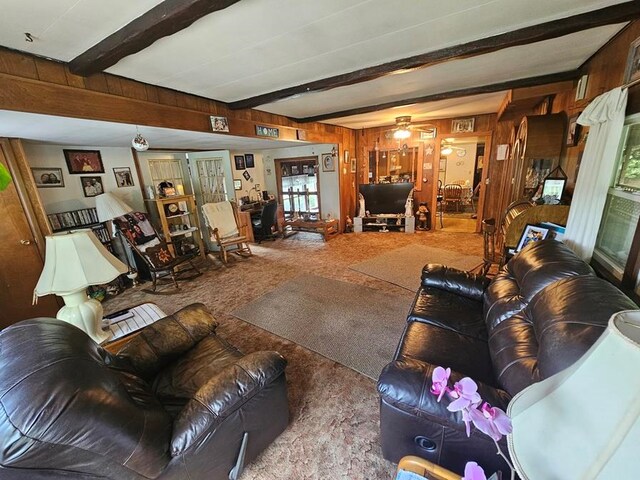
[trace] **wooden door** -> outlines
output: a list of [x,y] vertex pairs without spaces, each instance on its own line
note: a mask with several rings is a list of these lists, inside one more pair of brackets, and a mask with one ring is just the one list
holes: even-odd
[[17,170],[10,165],[4,150],[0,148],[0,161],[11,173],[14,179],[4,191],[0,192],[0,329],[22,320],[41,316],[54,317],[59,307],[54,296],[48,296],[40,299],[37,305],[32,306],[33,290],[38,280],[43,267],[43,260],[41,256],[21,202],[16,185]]

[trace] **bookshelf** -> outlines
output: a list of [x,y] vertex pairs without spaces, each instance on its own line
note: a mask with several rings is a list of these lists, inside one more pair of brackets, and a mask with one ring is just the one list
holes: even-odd
[[91,229],[100,241],[109,251],[113,252],[111,242],[111,237],[104,223],[99,223],[96,208],[87,208],[83,209],[73,210],[46,215],[54,233],[69,231],[80,229]]

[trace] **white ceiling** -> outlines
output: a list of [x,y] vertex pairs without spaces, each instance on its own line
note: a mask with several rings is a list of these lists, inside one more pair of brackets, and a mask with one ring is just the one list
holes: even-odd
[[[0,110],[0,137],[17,137],[34,141],[64,145],[85,145],[109,147],[131,147],[131,141],[136,133],[136,125],[62,117]],[[304,142],[271,140],[254,138],[247,138],[220,134],[196,132],[154,127],[140,127],[139,131],[149,142],[151,148],[219,150],[254,150],[280,148],[292,146],[299,146]]]
[[[482,38],[620,3],[627,0],[461,0],[445,2],[441,0],[243,0],[228,8],[208,15],[184,30],[159,40],[140,52],[123,59],[107,72],[223,101],[233,101]],[[293,117],[303,117],[410,97],[563,71],[577,67],[623,27],[619,25],[604,27],[537,44],[521,46],[477,57],[449,62],[356,85],[305,95],[260,107],[264,110]],[[157,4],[162,0],[3,0],[0,10],[0,45],[62,60],[69,61]],[[374,113],[354,119],[341,119],[340,124],[355,127],[392,123],[395,112],[387,114]],[[456,100],[448,111],[444,103],[435,107],[444,116],[456,116],[462,110],[471,112]],[[488,109],[489,100],[474,101],[479,108]],[[24,42],[24,32],[33,33],[34,43]],[[428,105],[421,105],[416,108],[424,113]]]

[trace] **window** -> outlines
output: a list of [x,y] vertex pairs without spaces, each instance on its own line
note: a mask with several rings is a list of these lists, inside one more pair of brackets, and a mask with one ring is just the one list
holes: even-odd
[[278,181],[278,192],[283,209],[285,217],[291,217],[294,213],[303,214],[320,214],[318,162],[317,157],[305,157],[294,159],[279,159],[275,162]]
[[619,280],[622,280],[628,261],[637,261],[629,258],[632,245],[640,217],[640,116],[628,117],[623,133],[621,144],[619,149],[616,167],[608,193],[602,220],[600,226],[594,253],[594,260],[610,274]]

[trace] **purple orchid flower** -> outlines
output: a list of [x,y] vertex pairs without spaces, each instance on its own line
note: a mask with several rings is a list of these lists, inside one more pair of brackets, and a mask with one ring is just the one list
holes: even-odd
[[504,411],[485,402],[480,409],[473,408],[469,412],[469,416],[474,425],[481,431],[492,438],[497,442],[504,436],[512,432],[512,427],[511,420]]
[[466,377],[455,383],[453,389],[450,393],[454,400],[447,407],[448,411],[455,412],[478,405],[482,401],[480,396],[477,391],[478,387],[476,383],[469,377]]
[[449,390],[448,383],[451,372],[450,368],[445,369],[439,366],[434,369],[432,376],[432,384],[430,389],[431,393],[438,396],[437,401],[439,402],[445,393]]
[[467,462],[465,466],[464,477],[460,480],[486,480],[486,476],[483,469],[475,462]]

